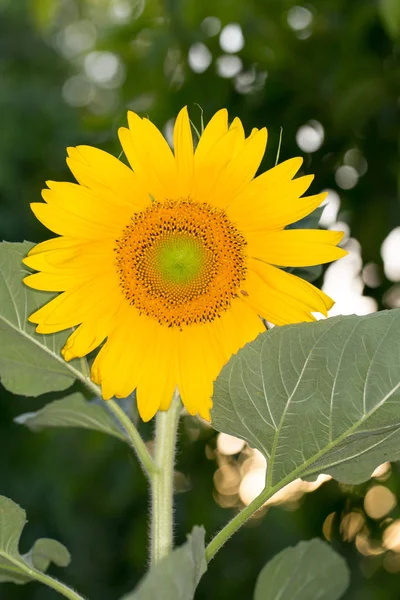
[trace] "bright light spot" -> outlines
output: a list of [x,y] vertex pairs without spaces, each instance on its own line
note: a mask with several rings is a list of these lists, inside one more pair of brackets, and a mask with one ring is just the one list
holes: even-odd
[[104,85],[107,87],[119,87],[123,82],[125,75],[123,66],[117,55],[111,52],[105,51],[95,51],[90,53],[85,57],[84,64],[85,71],[88,77],[97,84]]
[[349,225],[346,223],[341,221],[337,221],[337,222],[330,226],[329,225],[329,230],[334,231],[339,231],[343,233],[344,233],[343,240],[342,238],[341,245],[343,246],[349,240],[351,231]]
[[237,493],[239,488],[240,480],[240,474],[238,468],[234,467],[235,466],[225,464],[219,467],[215,472],[213,478],[215,487],[218,492],[223,495],[232,495]]
[[378,520],[384,517],[394,509],[397,503],[395,495],[386,487],[382,485],[375,485],[368,490],[364,500],[364,507],[367,514],[373,519]]
[[375,478],[380,480],[384,480],[388,478],[390,476],[391,470],[391,466],[390,462],[385,462],[377,467],[373,472],[371,475],[371,478]]
[[265,487],[265,479],[266,473],[265,468],[257,468],[247,472],[244,476],[240,484],[239,491],[239,495],[242,502],[246,505],[250,504],[263,490]]
[[268,74],[266,71],[256,73],[254,68],[248,71],[244,71],[238,74],[235,79],[235,88],[238,93],[244,94],[253,93],[260,90],[264,87]]
[[94,97],[95,89],[93,84],[83,75],[74,75],[65,82],[62,89],[62,95],[65,102],[74,107],[80,107],[88,105]]
[[358,181],[359,176],[355,168],[347,165],[344,165],[339,167],[336,171],[335,175],[335,179],[338,186],[343,189],[351,189],[355,187]]
[[295,501],[302,497],[304,493],[304,488],[303,490],[304,482],[300,479],[296,479],[281,489],[268,500],[266,504],[269,505],[278,505],[284,503],[288,501]]
[[365,556],[377,556],[383,554],[385,550],[376,540],[372,540],[369,536],[369,531],[365,529],[357,535],[356,538],[355,544],[358,551]]
[[336,191],[331,189],[327,189],[328,195],[321,205],[324,209],[320,218],[319,223],[322,227],[327,228],[333,225],[336,221],[339,209],[340,209],[340,197]]
[[245,445],[245,441],[233,436],[223,433],[219,433],[217,441],[217,447],[220,452],[225,455],[234,455],[240,453],[243,449]]
[[385,555],[383,562],[383,566],[385,570],[391,573],[398,573],[400,570],[400,554],[390,552]]
[[362,154],[358,149],[350,149],[345,153],[344,158],[344,164],[353,167],[357,172],[359,176],[364,175],[367,171],[368,167],[368,163]]
[[350,238],[346,244],[346,248],[348,255],[330,265],[327,270],[324,277],[323,291],[333,298],[335,302],[334,306],[329,312],[329,316],[355,314],[360,315],[364,315],[376,312],[377,308],[377,304],[374,298],[363,296],[364,284],[360,275],[362,267],[361,250],[360,244],[355,239]]
[[212,37],[218,34],[221,28],[221,22],[218,18],[213,16],[208,16],[210,17],[207,17],[202,21],[201,26],[204,32],[210,37]]
[[398,519],[388,526],[383,533],[383,537],[382,538],[383,544],[387,549],[392,550],[396,552],[400,552],[400,521]]
[[382,282],[382,279],[380,269],[377,264],[370,262],[365,265],[362,272],[362,278],[364,282],[368,287],[372,288],[376,288],[380,286]]
[[296,31],[300,31],[310,26],[312,22],[313,18],[311,11],[304,7],[300,6],[294,6],[288,11],[287,16],[287,23],[292,29]]
[[109,13],[112,21],[116,23],[123,23],[134,20],[140,17],[144,11],[145,5],[145,0],[112,0],[109,9]]
[[241,71],[242,67],[242,62],[240,58],[236,56],[224,55],[217,58],[217,71],[218,75],[224,78],[230,78],[234,77]]
[[323,534],[328,541],[331,541],[332,537],[332,533],[333,525],[335,519],[336,513],[332,511],[326,518],[323,524],[322,530]]
[[340,532],[344,541],[352,541],[355,537],[361,530],[365,523],[365,519],[364,515],[360,512],[354,512],[349,513],[345,515],[341,521],[340,526]]
[[296,32],[296,37],[301,40],[304,40],[309,38],[312,34],[312,30],[311,28],[307,28]]
[[222,29],[219,40],[220,45],[222,50],[227,53],[234,53],[238,52],[243,49],[244,45],[244,39],[243,35],[242,30],[239,24],[235,23],[232,23],[227,25]]
[[312,153],[318,150],[321,146],[324,140],[324,128],[318,121],[312,120],[299,128],[296,134],[296,141],[300,149],[306,152]]
[[93,114],[100,115],[104,115],[109,114],[116,110],[118,103],[119,99],[117,94],[114,90],[108,89],[96,89],[94,97],[91,101],[89,105],[89,109]]
[[390,280],[395,282],[400,281],[400,227],[397,227],[391,231],[382,244],[381,249],[381,254],[384,264],[384,270],[386,277]]
[[188,57],[188,61],[189,65],[193,71],[197,73],[201,73],[207,70],[210,65],[212,61],[212,55],[209,49],[204,44],[200,43],[194,43],[189,50]]
[[389,288],[385,293],[383,297],[383,303],[386,307],[391,308],[400,308],[400,284],[396,284]]
[[317,489],[324,483],[331,480],[333,478],[329,475],[323,474],[320,474],[314,482],[308,482],[304,481],[302,486],[303,490],[305,493],[309,493],[314,491]]
[[156,95],[150,92],[149,93],[145,93],[137,96],[130,100],[128,104],[127,103],[127,108],[135,112],[142,112],[150,110],[153,106],[156,100]]
[[58,43],[62,52],[68,57],[73,57],[91,49],[94,45],[97,37],[97,32],[96,28],[92,22],[87,20],[81,20],[70,24],[67,26],[58,39]]

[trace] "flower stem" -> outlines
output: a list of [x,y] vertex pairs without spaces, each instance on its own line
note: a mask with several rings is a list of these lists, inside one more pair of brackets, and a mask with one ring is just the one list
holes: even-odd
[[128,436],[132,446],[135,451],[146,474],[150,476],[157,473],[158,469],[156,464],[149,452],[141,436],[129,417],[123,410],[116,401],[111,399],[104,402],[120,423]]
[[21,570],[27,574],[31,578],[38,581],[55,590],[70,600],[84,600],[83,596],[79,594],[65,584],[35,568],[30,566],[27,562],[14,559],[14,557],[7,554],[6,558],[8,562],[14,564],[16,568],[16,572],[21,572]]
[[279,488],[279,486],[273,487],[275,488],[267,487],[247,506],[238,513],[211,541],[206,548],[206,559],[209,563],[215,555],[228,540],[252,515],[259,510],[262,506]]
[[57,580],[42,573],[38,573],[34,576],[37,580],[52,588],[58,592],[62,595],[70,600],[84,600],[83,596],[80,595],[70,588],[64,584]]
[[151,501],[152,505],[151,524],[151,564],[154,565],[171,552],[173,543],[173,478],[176,440],[178,423],[182,405],[179,394],[175,392],[170,408],[166,411],[159,411],[156,416],[155,443],[155,461],[159,471],[151,473]]

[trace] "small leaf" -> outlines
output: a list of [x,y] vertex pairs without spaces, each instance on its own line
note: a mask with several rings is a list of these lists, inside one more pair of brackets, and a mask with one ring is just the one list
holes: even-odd
[[148,572],[133,592],[125,596],[120,600],[162,600],[192,600],[199,581],[207,569],[204,542],[205,532],[203,527],[194,527],[185,544],[175,550]]
[[362,317],[354,316],[336,317],[310,324],[300,324],[274,328],[264,333],[234,356],[223,369],[215,384],[214,405],[212,412],[212,424],[218,430],[241,438],[260,450],[267,460],[267,489],[275,491],[298,477],[313,478],[320,473],[328,474],[345,483],[359,483],[368,479],[375,468],[384,461],[400,460],[400,310],[391,310]]
[[268,562],[260,573],[255,587],[254,600],[339,600],[349,585],[349,572],[345,562],[328,544],[317,538],[306,542],[301,542],[295,547],[285,549]]
[[71,330],[53,334],[42,335],[35,332],[35,326],[27,320],[28,316],[51,299],[51,294],[32,290],[21,281],[29,272],[22,263],[22,259],[33,245],[29,242],[19,243],[9,243],[5,242],[0,244],[0,376],[2,384],[12,393],[30,396],[37,396],[47,392],[64,390],[71,386],[75,379],[84,379],[79,360],[74,360],[68,363],[63,359],[60,352]]
[[18,424],[25,425],[34,432],[53,427],[70,427],[83,428],[100,432],[112,435],[122,440],[127,441],[124,433],[120,428],[107,409],[105,401],[94,401],[88,402],[81,393],[76,393],[62,399],[51,402],[38,411],[27,413],[20,415],[14,419]]
[[12,582],[18,584],[24,584],[35,579],[35,570],[45,572],[52,562],[58,566],[67,567],[70,561],[70,555],[67,549],[60,543],[54,540],[44,538],[37,540],[29,552],[21,557],[19,553],[19,541],[26,522],[26,512],[12,501],[4,496],[0,496],[0,582]]
[[67,567],[69,564],[71,559],[70,554],[64,545],[54,539],[42,538],[36,541],[29,552],[23,556],[24,560],[40,571],[45,572],[48,568],[51,562],[60,567]]

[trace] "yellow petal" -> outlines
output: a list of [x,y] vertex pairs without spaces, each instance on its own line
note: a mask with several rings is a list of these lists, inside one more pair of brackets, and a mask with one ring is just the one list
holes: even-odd
[[211,198],[215,198],[215,188],[220,178],[225,178],[225,171],[227,166],[231,160],[233,155],[237,134],[236,129],[230,129],[227,133],[223,134],[209,149],[208,154],[199,161],[197,158],[197,150],[195,156],[194,193],[194,197],[197,202],[204,202],[211,203]]
[[245,142],[245,132],[241,120],[236,116],[229,127],[230,131],[232,129],[236,130],[236,137],[235,141],[234,150],[232,157],[233,159],[238,154],[243,147]]
[[165,327],[159,326],[156,331],[154,336],[148,343],[148,352],[138,376],[137,391],[136,390],[138,410],[141,417],[144,421],[149,421],[155,414],[160,409],[166,410],[170,405],[177,382],[176,351],[179,331]]
[[292,274],[286,272],[278,268],[257,260],[249,259],[248,264],[249,270],[254,271],[264,282],[271,290],[275,290],[284,293],[290,301],[301,304],[304,310],[311,312],[319,312],[327,317],[327,311],[331,309],[334,303],[332,299],[323,292],[308,282]]
[[259,259],[273,265],[282,266],[312,266],[334,261],[346,255],[346,251],[335,246],[342,240],[344,233],[335,231],[299,229],[300,230],[286,230],[274,232],[262,232],[246,233],[246,239],[249,245],[247,250],[249,257]]
[[121,397],[126,397],[136,388],[142,368],[146,363],[146,359],[151,353],[151,345],[148,341],[153,339],[159,326],[157,322],[146,317],[140,315],[134,307],[126,305],[120,312],[106,343],[97,356],[92,367],[92,379],[102,387],[102,395],[106,400],[114,396]]
[[174,149],[178,180],[178,195],[185,198],[190,197],[192,189],[193,180],[194,157],[192,131],[186,106],[179,113],[174,126]]
[[109,332],[112,320],[116,311],[111,311],[96,315],[91,314],[86,316],[85,321],[70,335],[61,351],[64,359],[67,361],[80,357],[84,357],[97,348],[104,340],[107,336]]
[[249,270],[246,280],[243,285],[243,288],[246,293],[243,297],[243,301],[258,314],[270,322],[276,325],[281,325],[300,322],[314,321],[315,317],[311,313],[310,309],[302,303],[291,298],[284,292],[268,285],[265,282],[255,270]]
[[23,279],[23,282],[29,287],[37,290],[57,292],[64,291],[71,288],[76,287],[77,283],[82,283],[89,277],[85,274],[67,273],[60,272],[60,273],[51,274],[40,272],[28,276]]
[[68,148],[69,159],[67,159],[67,163],[78,182],[82,185],[94,190],[109,189],[108,197],[113,192],[112,203],[126,204],[134,209],[139,210],[143,209],[148,203],[148,197],[143,193],[133,172],[128,167],[115,157],[108,153],[90,146],[79,146],[75,148]]
[[175,160],[166,140],[156,126],[147,119],[141,119],[136,113],[128,112],[129,131],[123,128],[119,129],[120,140],[125,153],[132,168],[138,177],[141,183],[156,200],[160,201],[177,197],[177,173]]
[[251,193],[251,183],[233,202],[226,210],[233,221],[240,223],[241,231],[253,231],[282,229],[286,226],[299,220],[309,214],[319,206],[327,196],[326,192],[312,196],[300,197],[308,188],[314,177],[310,175],[290,180],[266,189],[258,195]]
[[56,275],[63,273],[79,276],[85,274],[89,278],[93,275],[100,274],[104,277],[112,278],[116,281],[117,276],[115,266],[115,240],[110,240],[90,241],[82,242],[82,240],[71,240],[68,238],[60,237],[40,244],[29,252],[27,257],[23,260],[24,264],[33,269]]
[[29,316],[28,321],[38,324],[37,333],[48,333],[63,330],[77,325],[83,322],[86,316],[95,311],[99,312],[112,310],[115,305],[119,303],[121,297],[121,293],[119,288],[115,286],[113,281],[97,277],[59,295]]
[[118,239],[122,233],[122,229],[106,222],[102,223],[93,221],[90,217],[84,215],[75,214],[57,206],[50,205],[43,203],[31,203],[30,205],[33,212],[39,221],[49,229],[55,233],[73,238],[79,238],[83,240],[100,239]]
[[195,160],[198,167],[205,161],[207,161],[209,153],[218,140],[228,131],[228,113],[226,109],[221,109],[214,115],[208,123],[203,132],[198,143],[195,154]]
[[134,211],[131,205],[123,204],[117,205],[109,198],[106,202],[98,195],[87,188],[77,184],[62,182],[57,182],[47,181],[48,189],[42,190],[42,196],[46,203],[50,205],[58,208],[79,218],[83,218],[101,226],[105,224],[114,228],[119,231],[123,230],[129,222]]
[[198,413],[210,421],[209,412],[212,405],[213,382],[222,366],[210,351],[211,350],[206,330],[198,326],[191,326],[183,329],[180,333],[179,339],[178,358],[178,387],[183,403],[189,414],[194,415]]
[[255,175],[265,152],[267,140],[267,130],[264,128],[248,138],[245,142],[243,146],[231,160],[228,165],[214,185],[209,194],[208,200],[211,204],[223,207],[226,207],[239,192],[248,185]]

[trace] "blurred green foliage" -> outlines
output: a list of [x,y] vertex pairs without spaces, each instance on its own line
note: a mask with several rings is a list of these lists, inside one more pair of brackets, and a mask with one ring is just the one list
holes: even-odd
[[[394,0],[310,0],[298,9],[294,0],[202,0],[147,0],[0,0],[0,239],[40,241],[49,235],[30,213],[29,202],[37,201],[45,179],[72,180],[64,161],[66,146],[88,143],[120,155],[116,129],[125,123],[127,108],[146,114],[167,133],[178,110],[187,103],[194,123],[200,124],[200,105],[207,121],[218,108],[227,107],[231,116],[240,116],[247,130],[267,125],[271,137],[263,168],[274,165],[280,130],[283,126],[282,159],[304,154],[304,172],[317,174],[311,191],[329,188],[336,190],[342,199],[339,220],[346,223],[361,244],[363,261],[376,263],[382,272],[381,244],[390,231],[400,224],[400,205],[398,199],[398,99],[400,86],[399,3]],[[71,567],[59,575],[93,600],[109,600],[131,590],[147,567],[147,484],[129,449],[116,440],[80,431],[56,431],[34,434],[12,421],[20,413],[36,410],[54,396],[35,399],[15,397],[0,389],[0,491],[25,507],[30,521],[22,540],[22,552],[39,536],[54,537],[66,545],[72,554]],[[268,559],[289,544],[321,534],[326,515],[360,505],[368,485],[343,489],[332,481],[307,497],[295,512],[276,508],[234,537],[212,563],[198,590],[197,598],[250,598],[258,572]],[[195,442],[190,439],[188,418],[181,424],[181,445],[177,468],[187,477],[189,490],[176,496],[177,540],[180,544],[194,524],[204,524],[209,537],[228,520],[229,510],[220,508],[213,499],[214,462],[205,458],[205,444],[216,445],[213,431],[201,429]],[[351,545],[340,542],[338,518],[334,527],[334,544],[349,561],[353,581],[346,598],[354,600],[398,600],[399,575],[387,573],[376,556],[373,565]],[[352,189],[339,189],[334,176],[349,149],[357,149],[369,166]],[[7,584],[0,587],[1,600],[55,600],[55,593],[34,583],[21,588]],[[324,142],[315,152],[302,154],[295,140],[300,126],[316,121],[323,126]],[[220,28],[238,22],[244,35],[244,47],[228,58],[220,44]],[[392,284],[382,276],[381,286],[365,290],[383,307],[382,297]],[[400,477],[395,471],[388,484],[396,494],[400,489]],[[209,65],[202,73],[191,69],[191,65]],[[143,433],[150,439],[152,427],[146,426]]]

